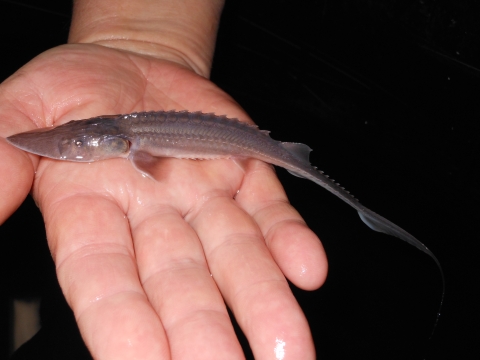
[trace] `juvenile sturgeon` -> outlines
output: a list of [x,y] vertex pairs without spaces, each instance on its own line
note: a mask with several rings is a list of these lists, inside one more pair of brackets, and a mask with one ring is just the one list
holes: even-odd
[[292,174],[312,181],[329,191],[355,209],[364,223],[373,230],[393,236],[405,241],[431,257],[439,268],[444,288],[445,284],[443,271],[439,261],[427,247],[413,236],[395,224],[365,207],[347,191],[310,164],[309,159],[310,148],[305,144],[275,141],[271,138],[268,131],[260,130],[256,126],[222,116],[197,112],[177,111],[159,111],[155,112],[141,112],[124,115],[106,115],[83,120],[74,120],[54,128],[43,128],[21,133],[8,137],[7,141],[22,150],[53,159],[82,162],[89,162],[119,157],[128,157],[136,168],[149,176],[152,160],[156,157],[167,157],[197,159],[209,159],[239,157],[257,159],[284,168]]

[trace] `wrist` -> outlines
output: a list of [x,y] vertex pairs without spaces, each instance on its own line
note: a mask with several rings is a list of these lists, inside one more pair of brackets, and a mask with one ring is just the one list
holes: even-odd
[[223,0],[159,0],[155,1],[143,0],[130,1],[126,0],[101,0],[93,2],[86,0],[75,0],[72,21],[69,37],[69,43],[93,43],[175,62],[190,68],[204,77],[209,77],[214,50],[218,25],[223,4]]

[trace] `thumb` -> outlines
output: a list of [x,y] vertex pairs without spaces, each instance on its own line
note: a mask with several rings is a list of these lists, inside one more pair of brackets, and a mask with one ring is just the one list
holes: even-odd
[[2,224],[21,204],[28,194],[31,188],[35,174],[36,158],[12,146],[2,137],[0,137],[0,224]]

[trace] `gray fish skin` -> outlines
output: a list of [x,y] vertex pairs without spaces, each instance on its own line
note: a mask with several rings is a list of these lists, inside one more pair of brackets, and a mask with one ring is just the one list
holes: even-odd
[[323,187],[357,210],[363,222],[373,230],[391,235],[407,242],[430,256],[436,262],[444,282],[443,270],[434,254],[422,243],[403,229],[365,207],[344,189],[310,164],[308,157],[311,150],[307,145],[273,140],[266,131],[235,119],[198,112],[177,111],[160,111],[156,112],[142,112],[123,115],[106,115],[85,120],[71,121],[54,128],[44,128],[9,136],[6,140],[20,149],[42,156],[60,160],[88,162],[118,157],[128,157],[139,171],[148,174],[148,167],[144,164],[149,162],[149,157],[167,157],[199,159],[229,158],[233,157],[254,158],[284,168],[296,176],[308,179]]

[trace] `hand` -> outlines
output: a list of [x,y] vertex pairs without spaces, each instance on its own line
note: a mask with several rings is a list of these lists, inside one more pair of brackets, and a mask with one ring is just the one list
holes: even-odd
[[[290,205],[270,165],[254,160],[239,164],[229,159],[204,161],[165,159],[159,160],[157,181],[144,177],[125,159],[115,159],[88,164],[57,161],[28,154],[14,148],[1,139],[0,175],[3,179],[1,188],[0,221],[8,217],[22,201],[30,189],[45,219],[48,241],[56,266],[60,285],[74,313],[86,344],[95,359],[202,359],[241,359],[243,355],[229,319],[225,304],[230,308],[248,339],[256,359],[314,359],[314,349],[307,322],[290,290],[285,276],[302,289],[316,289],[324,282],[327,269],[326,257],[320,242]],[[250,121],[241,108],[226,94],[187,67],[174,62],[91,44],[77,44],[58,47],[40,55],[4,82],[0,88],[0,130],[3,137],[22,131],[105,114],[129,113],[133,111],[170,109],[212,112]]]

